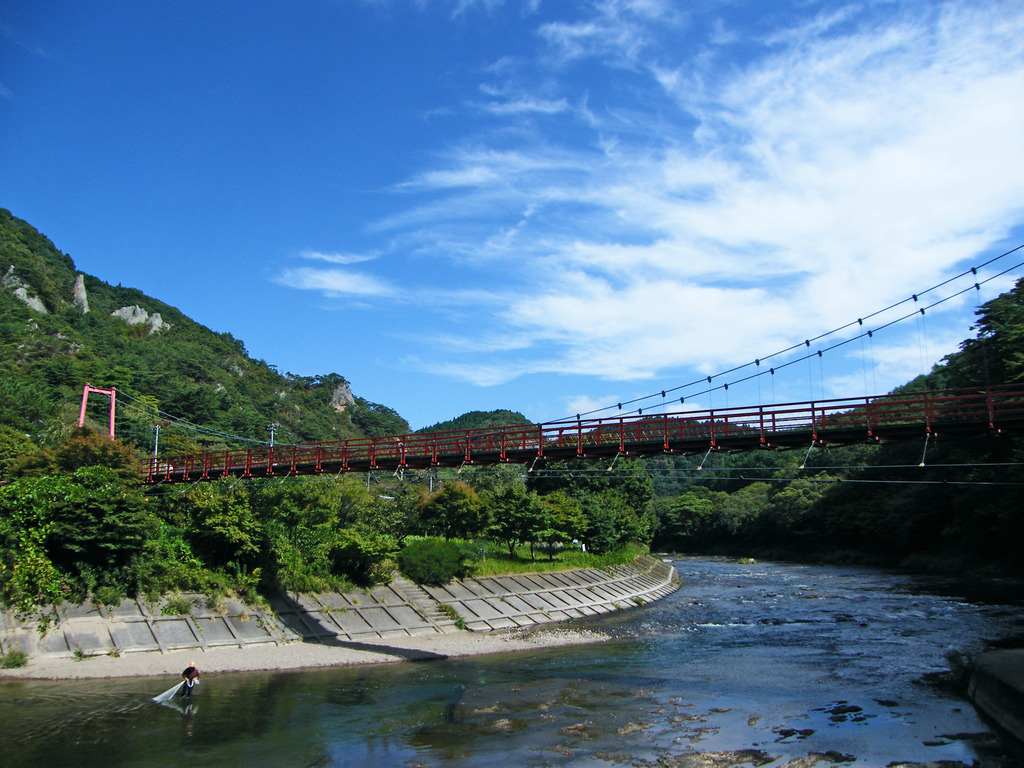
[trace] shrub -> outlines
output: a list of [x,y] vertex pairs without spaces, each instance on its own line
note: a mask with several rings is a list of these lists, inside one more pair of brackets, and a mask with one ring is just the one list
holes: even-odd
[[119,586],[100,586],[95,589],[93,597],[95,603],[111,607],[115,607],[119,605],[126,595],[124,589]]
[[13,649],[4,654],[0,654],[0,668],[9,669],[24,667],[27,662],[27,654],[21,650]]
[[462,553],[456,543],[439,539],[423,539],[412,542],[399,552],[398,557],[399,568],[406,577],[419,584],[439,585],[444,584],[455,578],[465,575],[466,569]]
[[330,552],[333,571],[350,579],[357,584],[366,585],[387,580],[389,571],[388,560],[396,547],[395,540],[391,537],[367,530],[359,530],[350,527],[339,532],[338,538]]
[[163,615],[175,615],[184,616],[190,614],[194,604],[193,599],[183,595],[182,594],[168,596],[161,610]]

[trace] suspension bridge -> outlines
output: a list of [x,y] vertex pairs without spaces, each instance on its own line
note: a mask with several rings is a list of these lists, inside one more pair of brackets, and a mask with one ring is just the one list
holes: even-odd
[[[525,464],[532,470],[538,463],[574,459],[602,460],[629,457],[804,448],[921,439],[927,444],[932,437],[958,437],[1024,430],[1024,384],[781,403],[768,405],[668,410],[666,395],[704,385],[705,378],[660,391],[663,412],[652,414],[647,404],[657,393],[618,403],[619,415],[598,416],[616,405],[548,423],[356,438],[330,442],[284,445],[248,440],[249,448],[158,457],[154,439],[154,456],[141,464],[140,473],[149,485],[214,481],[223,478],[262,478],[492,465]],[[706,378],[707,388],[689,394],[690,399],[747,382],[757,382],[760,401],[760,380],[804,361],[812,362],[852,342],[870,340],[879,332],[914,318],[921,323],[927,311],[958,298],[1024,266],[1022,261],[984,279],[979,271],[1024,248],[1020,245],[908,298],[802,342]],[[110,396],[110,437],[114,437],[115,399],[123,393],[84,385],[79,424],[84,424],[89,393]],[[219,438],[243,440],[178,419],[181,423]],[[924,296],[944,287],[950,292],[924,305]],[[644,403],[647,408],[623,413],[622,407]],[[966,287],[953,289],[952,282],[966,278]],[[821,342],[835,335],[839,339],[824,347]],[[877,322],[873,328],[865,325],[865,319]],[[733,376],[722,384],[713,380]]]
[[533,466],[540,462],[574,459],[611,460],[621,456],[642,457],[670,454],[685,455],[717,450],[742,451],[872,443],[1024,430],[1024,385],[971,389],[688,411],[667,412],[654,415],[637,414],[546,423],[349,439],[335,442],[255,447],[243,450],[151,458],[140,469],[147,484],[209,482],[223,478],[262,478],[489,465],[515,463]]

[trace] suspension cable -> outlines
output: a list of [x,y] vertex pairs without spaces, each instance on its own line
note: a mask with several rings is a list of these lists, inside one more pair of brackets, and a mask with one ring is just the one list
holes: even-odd
[[[802,348],[810,348],[813,343],[855,326],[863,327],[865,320],[877,316],[909,302],[917,303],[921,297],[969,274],[977,276],[977,271],[994,262],[1024,248],[1023,244],[1015,248],[901,301],[829,331],[795,344],[771,354],[703,378],[635,398],[556,420],[550,423],[577,421],[582,417],[604,412],[616,408],[621,412],[623,406],[647,401],[659,397],[663,399],[670,393],[689,388],[704,382],[711,384],[714,380],[753,366],[760,369],[763,362]],[[691,393],[690,398],[705,395],[732,385],[743,383],[767,374],[774,376],[775,372],[835,349],[862,338],[872,339],[874,334],[912,318],[920,317],[925,311],[936,307],[973,290],[980,291],[980,286],[992,281],[1024,266],[1024,261],[1018,263],[956,292],[879,326],[843,340],[831,345],[769,368],[767,372],[760,370],[747,376]],[[622,412],[618,415],[642,414],[642,408]]]
[[[152,418],[158,417],[163,420],[169,421],[193,431],[227,440],[264,445],[269,445],[267,441],[258,440],[242,437],[212,428],[199,425],[182,418],[164,412],[130,395],[119,388],[117,390],[118,400],[124,407]],[[131,403],[138,403],[142,408],[135,407]],[[122,395],[126,401],[121,400]]]

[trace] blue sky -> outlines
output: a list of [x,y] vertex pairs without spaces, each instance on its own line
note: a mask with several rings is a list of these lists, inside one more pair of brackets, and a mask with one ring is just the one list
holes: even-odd
[[[0,2],[0,205],[40,228],[87,273],[145,291],[210,327],[243,340],[251,354],[296,375],[341,373],[359,396],[393,407],[417,429],[473,410],[513,409],[542,422],[668,389],[755,360],[896,303],[1024,241],[1024,6],[1017,2],[749,2],[401,0]],[[878,334],[725,391],[680,390],[692,407],[880,393],[924,371],[968,334],[976,300],[989,300],[1021,273],[1016,271]],[[920,305],[954,293],[977,279],[972,276],[928,295]],[[878,325],[919,305],[906,304],[871,320]],[[818,343],[821,349],[860,330],[859,326]]]

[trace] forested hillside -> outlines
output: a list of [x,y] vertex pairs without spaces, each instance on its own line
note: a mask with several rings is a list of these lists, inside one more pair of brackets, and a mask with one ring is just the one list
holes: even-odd
[[529,424],[531,423],[522,413],[506,410],[496,410],[488,412],[474,411],[468,412],[456,418],[429,426],[417,431],[421,433],[475,429],[483,429],[494,427]]
[[[118,437],[151,449],[159,411],[225,433],[263,442],[269,438],[267,425],[275,422],[277,442],[303,442],[338,439],[366,434],[389,434],[408,431],[408,423],[391,409],[353,396],[344,377],[335,373],[311,378],[279,373],[270,362],[249,358],[243,342],[226,333],[214,333],[170,306],[135,289],[111,285],[96,277],[82,274],[77,291],[74,261],[29,224],[0,208],[0,358],[6,374],[0,380],[0,423],[32,435],[51,434],[75,422],[84,383],[103,388],[115,387],[139,401],[141,411],[122,411]],[[189,448],[189,442],[217,442],[166,420],[161,440],[169,450]],[[97,401],[94,412],[103,419],[104,405]]]

